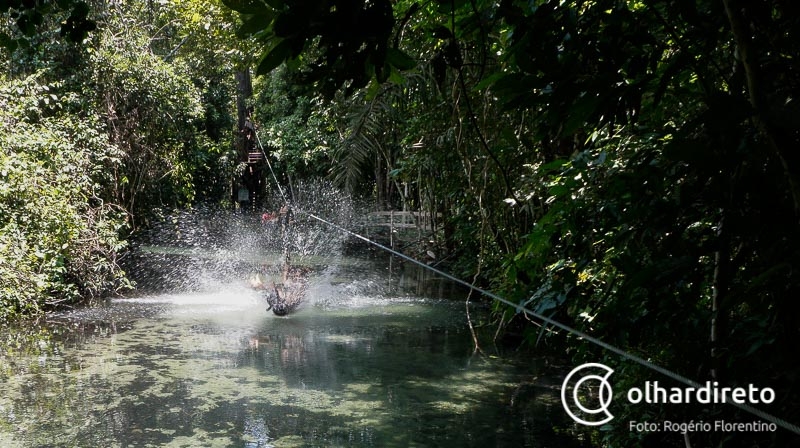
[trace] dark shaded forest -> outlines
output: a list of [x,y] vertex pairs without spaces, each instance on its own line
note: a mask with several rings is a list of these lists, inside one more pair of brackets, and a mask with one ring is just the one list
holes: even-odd
[[[118,263],[130,237],[170,210],[209,202],[233,208],[232,181],[241,175],[242,125],[248,108],[280,179],[327,178],[354,196],[368,198],[378,209],[419,211],[429,216],[434,229],[425,248],[447,259],[446,270],[513,301],[697,381],[714,381],[733,386],[755,384],[775,388],[777,400],[765,410],[790,422],[800,422],[796,343],[799,339],[800,194],[800,4],[790,0],[517,1],[257,0],[138,2],[62,0],[1,3],[0,44],[0,320],[38,313],[63,303],[88,303],[132,287]],[[615,388],[622,390],[658,375],[496,303],[491,324],[500,339],[540,350],[560,350],[576,362],[602,362],[617,369]],[[763,433],[640,434],[619,423],[588,434],[600,446],[790,446],[798,440],[785,430]],[[733,407],[696,406],[648,408],[649,418],[679,420],[754,419]],[[640,409],[629,407],[615,421],[641,420]]]

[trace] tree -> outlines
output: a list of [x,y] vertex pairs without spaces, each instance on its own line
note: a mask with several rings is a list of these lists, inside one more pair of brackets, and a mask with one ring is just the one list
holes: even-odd
[[96,29],[96,23],[89,17],[90,9],[88,4],[81,0],[37,1],[9,0],[0,4],[0,13],[6,14],[13,24],[13,30],[0,32],[0,45],[11,51],[21,47],[29,46],[46,20],[55,20],[59,22],[58,33],[72,42],[80,42],[86,37],[88,33]]
[[[773,410],[792,422],[800,419],[791,404],[798,391],[791,380],[797,371],[788,362],[797,331],[797,276],[797,190],[795,148],[800,142],[800,114],[792,92],[797,91],[797,6],[791,2],[574,1],[368,2],[343,7],[336,1],[313,2],[226,2],[243,13],[244,30],[266,43],[261,73],[284,62],[328,96],[340,87],[358,115],[344,141],[341,160],[364,159],[402,141],[391,157],[394,174],[411,183],[423,172],[437,173],[434,179],[417,180],[418,187],[429,189],[427,207],[444,206],[446,245],[471,260],[461,266],[479,281],[490,282],[522,304],[618,345],[642,353],[690,378],[713,378],[732,385],[769,380],[784,398]],[[522,321],[511,309],[496,308],[503,326],[525,330],[529,340],[566,343],[575,358],[598,360],[599,351]],[[367,8],[383,12],[378,27],[365,27],[352,39],[370,44],[353,47],[331,22],[366,14]],[[625,428],[605,433],[616,444],[644,443]],[[686,409],[687,417],[731,415],[730,408]],[[692,434],[693,443],[721,444],[719,434]],[[625,365],[632,383],[647,373]],[[765,436],[738,434],[753,443],[770,443]],[[771,443],[779,447],[790,437],[782,432]],[[385,131],[392,129],[403,135],[398,140]]]
[[[256,74],[265,74],[286,60],[298,62],[301,55],[310,59],[303,64],[307,69],[304,74],[306,81],[316,83],[324,94],[329,97],[339,88],[344,86],[351,93],[364,86],[374,76],[381,80],[387,79],[392,68],[404,65],[407,59],[398,49],[389,47],[388,43],[394,22],[391,3],[385,0],[365,2],[311,0],[307,1],[286,3],[279,1],[267,3],[247,0],[224,0],[227,6],[241,13],[242,23],[239,34],[253,37],[264,45],[265,51],[259,62]],[[313,47],[322,52],[307,51]]]
[[[214,13],[214,7],[199,2],[143,3],[98,2],[83,16],[98,29],[71,40],[60,36],[69,23],[70,7],[82,8],[81,2],[53,2],[25,2],[2,9],[5,19],[0,27],[8,45],[0,50],[6,75],[0,78],[0,168],[0,320],[23,314],[34,314],[57,304],[96,300],[129,285],[116,262],[125,246],[124,239],[157,216],[159,209],[192,205],[197,200],[221,201],[228,191],[227,153],[233,129],[231,121],[231,64],[220,64],[229,55],[221,44],[204,51],[201,31],[212,25],[187,14],[192,9]],[[217,38],[234,43],[232,27],[228,36],[223,25]]]
[[[113,32],[108,28],[97,36],[97,47],[91,58],[93,100],[103,111],[111,142],[122,149],[121,163],[111,168],[114,178],[112,186],[113,201],[129,211],[133,226],[143,223],[154,207],[184,204],[193,199],[192,168],[191,151],[199,145],[202,112],[199,93],[185,74],[188,69],[178,63],[168,63],[150,49],[150,37],[132,29],[120,26],[123,32]],[[135,19],[136,11],[119,10],[117,15],[111,15],[109,20],[130,21]]]
[[274,168],[296,178],[326,177],[329,164],[330,146],[338,137],[335,131],[333,105],[323,103],[312,90],[292,83],[290,72],[282,68],[278,68],[271,73],[256,80],[253,105],[255,109],[255,119],[259,127],[259,136],[274,164]]
[[119,236],[124,226],[124,211],[104,200],[101,184],[108,180],[105,169],[106,164],[117,155],[114,147],[109,145],[102,130],[101,120],[96,114],[81,112],[80,102],[73,96],[56,94],[58,86],[41,84],[38,75],[17,81],[0,80],[0,102],[3,106],[0,115],[0,269],[0,322],[21,314],[33,314],[48,306],[81,298],[92,301],[125,286],[123,274],[116,262],[117,254],[125,245]]

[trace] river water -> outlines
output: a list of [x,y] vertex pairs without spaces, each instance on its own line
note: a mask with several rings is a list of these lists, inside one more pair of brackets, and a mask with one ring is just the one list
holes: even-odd
[[312,278],[308,303],[296,313],[282,318],[265,311],[264,299],[241,279],[209,280],[186,292],[163,292],[110,300],[102,306],[52,314],[38,321],[0,330],[0,447],[301,447],[511,447],[578,446],[569,436],[559,436],[565,427],[556,382],[548,379],[542,361],[525,356],[476,353],[465,315],[464,294],[439,281],[393,266],[390,274],[385,263],[343,262],[349,268],[323,272]]

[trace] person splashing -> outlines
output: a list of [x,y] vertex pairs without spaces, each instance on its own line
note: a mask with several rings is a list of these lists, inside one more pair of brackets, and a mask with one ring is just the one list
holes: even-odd
[[284,200],[284,206],[276,213],[267,212],[261,215],[261,223],[265,228],[272,229],[279,227],[283,242],[283,265],[281,269],[281,282],[272,281],[268,284],[260,273],[250,279],[250,286],[256,289],[265,291],[266,299],[268,304],[267,311],[271,310],[275,315],[284,316],[296,310],[304,300],[308,285],[308,279],[309,268],[291,266],[289,251],[289,228],[294,221],[291,207],[284,191],[281,187],[269,161],[269,157],[259,138],[252,120],[252,116],[248,113],[248,119],[243,130],[249,143],[253,148],[257,143],[264,160],[280,193]]
[[272,288],[267,294],[266,298],[268,303],[267,311],[272,310],[275,315],[284,316],[294,311],[303,303],[308,287],[307,272],[309,268],[297,267],[292,267],[287,256],[282,271],[282,282],[278,284],[272,282]]
[[289,257],[285,256],[283,264],[281,268],[281,276],[279,282],[266,280],[262,274],[258,274],[250,279],[250,286],[255,289],[263,291],[268,305],[266,310],[271,311],[278,316],[285,316],[292,312],[296,311],[304,301],[308,287],[308,275],[310,268],[299,266],[292,266]]
[[285,206],[276,214],[265,213],[262,217],[262,223],[269,225],[274,225],[275,221],[279,221],[281,225],[281,231],[284,235],[284,245],[283,262],[281,268],[280,282],[266,281],[262,274],[258,274],[250,279],[250,286],[255,289],[264,291],[266,300],[268,305],[266,310],[271,311],[278,316],[285,316],[294,311],[304,302],[308,286],[308,275],[311,268],[300,266],[292,266],[288,248],[288,244],[286,236],[287,228],[291,221],[289,207]]

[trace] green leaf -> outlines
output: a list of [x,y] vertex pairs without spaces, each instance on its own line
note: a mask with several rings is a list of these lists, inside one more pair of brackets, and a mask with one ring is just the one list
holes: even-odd
[[406,80],[398,70],[394,68],[391,68],[389,73],[389,77],[388,79],[393,83],[397,85],[402,85],[406,83]]
[[282,0],[264,0],[268,5],[277,10],[281,10],[285,8],[285,2]]
[[394,48],[388,48],[386,56],[386,61],[394,67],[400,70],[409,70],[416,67],[416,61],[404,52],[398,49]]
[[290,57],[291,46],[289,40],[285,39],[279,42],[271,51],[262,58],[256,70],[256,75],[265,75],[280,65],[282,62]]
[[539,172],[546,173],[550,171],[559,170],[569,163],[569,160],[563,159],[557,159],[543,165],[539,167]]
[[269,28],[271,23],[274,18],[274,14],[270,11],[263,11],[258,14],[246,15],[242,15],[243,24],[237,29],[237,35],[244,38],[255,35]]
[[500,72],[495,72],[488,76],[483,79],[473,87],[473,90],[477,92],[481,92],[502,78],[506,76],[506,73]]
[[377,81],[373,81],[366,87],[365,98],[367,101],[371,101],[376,98],[380,90],[380,85]]

